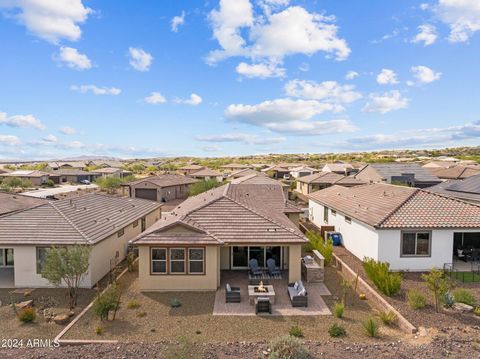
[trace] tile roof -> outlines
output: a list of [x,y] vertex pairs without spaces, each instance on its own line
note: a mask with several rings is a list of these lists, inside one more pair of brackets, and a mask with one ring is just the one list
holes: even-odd
[[233,184],[265,184],[276,185],[284,187],[289,187],[289,185],[280,181],[274,179],[265,175],[262,173],[257,173],[249,175],[233,179],[231,182]]
[[320,172],[305,176],[304,176],[297,178],[297,181],[304,183],[315,184],[333,184],[338,181],[344,178],[344,176],[337,174],[333,172]]
[[480,202],[480,175],[472,176],[464,180],[449,180],[428,188],[428,191],[442,194],[448,196],[457,198],[465,200],[465,201]]
[[325,164],[324,168],[326,167],[330,169],[330,171],[335,172],[342,172],[346,170],[350,170],[354,168],[353,167],[351,164],[347,163],[329,163]]
[[40,206],[0,217],[0,243],[17,244],[61,244],[84,243],[93,244],[102,240],[138,219],[161,207],[160,203],[141,199],[117,197],[98,194],[90,194],[74,198],[48,202]]
[[92,171],[90,172],[75,168],[66,168],[64,169],[60,169],[49,172],[50,177],[51,176],[79,176],[86,175],[84,176],[92,175],[96,175],[100,174],[96,171]]
[[349,188],[336,185],[309,195],[311,200],[325,205],[353,218],[377,228],[480,228],[480,206],[469,203],[424,190],[414,188],[384,184],[369,184]]
[[208,168],[204,168],[189,174],[189,176],[194,177],[212,177],[223,176],[223,174],[217,171]]
[[392,176],[400,176],[406,174],[414,174],[415,181],[421,182],[438,183],[442,181],[438,177],[431,174],[427,168],[424,168],[417,164],[411,163],[409,164],[369,164],[363,167],[355,176],[357,176],[364,170],[369,167],[375,170],[386,180],[390,180]]
[[464,166],[458,165],[453,167],[445,168],[428,168],[429,172],[440,178],[447,179],[464,179],[476,175],[480,174],[480,170]]
[[145,182],[149,182],[160,187],[167,187],[181,185],[185,185],[195,183],[199,180],[185,176],[181,175],[169,174],[161,174],[163,175],[147,177],[137,180],[123,184],[123,186],[134,186],[141,183]]
[[9,177],[41,177],[50,175],[48,173],[36,170],[18,170],[12,172],[1,174],[0,176]]
[[180,168],[178,169],[181,170],[199,170],[205,168],[204,166],[193,164],[189,165],[187,165]]
[[[136,244],[161,243],[165,241],[171,241],[174,234],[168,234],[168,237],[163,237],[173,225],[187,225],[195,229],[194,234],[189,238],[190,243],[194,243],[198,240],[219,244],[226,243],[304,243],[306,240],[304,236],[288,218],[285,213],[289,211],[289,207],[285,200],[281,187],[276,185],[241,185],[228,184],[189,198],[134,241]],[[177,240],[188,241],[188,235],[184,234]]]
[[124,173],[131,173],[133,172],[129,171],[119,168],[115,167],[106,167],[104,168],[100,168],[95,170],[95,172],[99,173],[110,174],[119,172]]
[[247,168],[245,169],[243,169],[232,172],[229,176],[232,177],[236,178],[243,177],[249,175],[254,175],[261,174],[261,173],[253,169]]
[[34,207],[45,204],[48,200],[28,196],[19,194],[8,193],[4,192],[0,192],[0,216],[4,215],[8,213],[14,212]]

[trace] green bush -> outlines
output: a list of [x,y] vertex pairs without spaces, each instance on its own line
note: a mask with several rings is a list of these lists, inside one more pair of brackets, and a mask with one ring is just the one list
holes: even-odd
[[177,308],[181,306],[181,302],[176,298],[174,298],[172,299],[170,304],[172,308]]
[[295,325],[296,326],[292,326],[289,331],[289,335],[293,336],[294,337],[300,338],[304,336],[302,329],[299,326]]
[[111,194],[115,193],[118,188],[120,188],[121,184],[123,183],[123,179],[116,177],[110,176],[105,178],[101,177],[97,178],[95,182],[101,189],[106,191]]
[[137,317],[142,318],[146,316],[148,314],[144,311],[139,312],[137,313]]
[[397,318],[396,314],[392,311],[383,311],[379,312],[379,317],[384,324],[387,325],[391,325],[395,322]]
[[478,307],[474,309],[474,313],[476,316],[480,316],[480,307]]
[[36,318],[36,312],[34,308],[28,307],[23,309],[18,313],[18,317],[21,322],[25,323],[29,323],[33,322]]
[[283,336],[272,341],[271,346],[271,352],[269,356],[270,359],[307,359],[311,357],[307,349],[304,347],[299,339],[291,336]]
[[460,289],[456,289],[453,293],[454,298],[456,302],[462,303],[475,307],[476,303],[476,299],[472,292],[464,288],[458,288]]
[[455,299],[454,295],[449,291],[443,294],[442,301],[443,302],[445,307],[448,308],[452,308],[456,302]]
[[390,272],[389,267],[390,267],[389,263],[377,261],[373,259],[365,257],[363,262],[363,266],[366,273],[369,278],[382,293],[388,296],[392,296],[399,292],[401,285],[402,280],[402,276],[400,273]]
[[199,182],[189,185],[188,192],[188,196],[194,196],[220,186],[224,183],[223,182],[219,182],[214,179],[209,179],[211,180],[200,180]]
[[324,264],[327,265],[332,261],[333,251],[333,241],[331,240],[325,241],[322,236],[317,232],[309,231],[305,234],[309,241],[309,243],[305,245],[305,249],[308,253],[314,250],[318,250],[324,258]]
[[343,316],[345,307],[343,303],[337,302],[334,307],[334,313],[337,318],[342,318]]
[[344,327],[336,323],[335,323],[329,328],[328,332],[331,337],[338,337],[346,335],[346,331]]
[[99,294],[96,299],[94,305],[93,309],[95,314],[99,317],[101,321],[108,320],[109,313],[113,311],[113,321],[115,318],[116,313],[120,306],[120,296],[121,294],[119,288],[115,285],[111,285],[103,294]]
[[379,328],[378,324],[376,323],[374,319],[370,318],[365,321],[362,324],[366,334],[370,337],[376,337],[378,336]]
[[130,300],[127,304],[127,308],[130,309],[136,309],[140,307],[140,303],[136,300]]
[[410,307],[411,308],[415,310],[421,309],[425,307],[426,305],[426,300],[425,298],[419,291],[415,290],[410,290],[408,291],[407,292],[407,301]]
[[98,335],[102,335],[103,333],[103,328],[101,326],[97,326],[95,329],[95,333]]

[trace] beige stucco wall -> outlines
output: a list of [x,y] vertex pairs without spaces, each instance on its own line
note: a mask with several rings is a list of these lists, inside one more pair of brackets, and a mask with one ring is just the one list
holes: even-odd
[[291,221],[295,224],[296,227],[299,227],[300,213],[290,213],[286,215],[290,220]]
[[[180,199],[187,198],[188,194],[188,189],[189,185],[180,185],[165,187],[160,187],[157,185],[148,181],[145,181],[130,187],[131,197],[135,197],[135,189],[157,189],[157,201],[161,201],[163,197],[167,201],[176,199]],[[124,187],[125,189],[124,195],[128,193],[128,187]]]
[[220,269],[223,270],[229,270],[230,268],[230,247],[228,246],[222,246],[220,249]]
[[298,244],[300,245],[290,245],[289,248],[289,282],[291,283],[301,279],[301,253],[302,245]]

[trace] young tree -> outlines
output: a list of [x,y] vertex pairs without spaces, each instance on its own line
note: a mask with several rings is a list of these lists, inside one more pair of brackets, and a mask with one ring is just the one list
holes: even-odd
[[433,268],[429,273],[422,274],[422,279],[425,281],[428,288],[432,293],[434,297],[435,309],[437,313],[439,310],[439,301],[442,296],[450,289],[451,285],[450,280],[446,277],[444,277],[442,271]]
[[78,289],[82,280],[85,276],[89,266],[89,259],[91,250],[90,246],[84,245],[73,245],[75,246],[61,247],[62,248],[53,247],[49,249],[45,258],[41,275],[58,288],[63,282],[67,287],[70,308],[74,308],[77,303]]
[[194,196],[220,186],[224,183],[218,182],[214,179],[210,179],[208,180],[203,180],[196,183],[190,185],[188,191],[188,195],[190,196]]
[[103,178],[99,178],[96,180],[96,184],[102,189],[107,191],[107,193],[111,194],[115,193],[122,183],[123,182],[121,178],[117,177],[110,176],[110,177]]

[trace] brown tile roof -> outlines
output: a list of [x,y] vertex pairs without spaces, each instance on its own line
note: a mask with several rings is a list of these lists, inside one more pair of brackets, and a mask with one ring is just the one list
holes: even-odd
[[26,209],[35,207],[47,203],[47,200],[28,196],[19,194],[15,194],[3,192],[0,192],[0,216],[10,213]]
[[113,167],[107,167],[103,168],[100,168],[95,170],[95,172],[100,173],[106,174],[110,174],[119,172],[124,173],[131,173],[133,172],[129,171],[119,168]]
[[199,170],[205,168],[204,166],[193,164],[189,165],[187,165],[180,168],[178,169],[181,170]]
[[247,168],[245,169],[243,169],[232,172],[229,176],[232,177],[237,178],[246,176],[250,175],[254,175],[261,174],[261,173],[253,169]]
[[204,168],[189,174],[190,177],[213,177],[222,176],[223,174],[217,171],[208,168]]
[[0,243],[17,244],[58,244],[87,243],[92,244],[102,240],[142,217],[161,207],[159,203],[151,201],[133,198],[126,198],[97,194],[89,194],[75,198],[49,202],[40,206],[0,217]]
[[0,174],[0,176],[7,177],[20,177],[18,178],[25,177],[30,177],[30,178],[47,176],[49,175],[48,173],[36,170],[18,170],[12,172]]
[[432,174],[440,178],[445,179],[464,179],[476,175],[480,174],[480,170],[458,165],[453,167],[445,168],[427,168]]
[[233,184],[263,184],[276,185],[284,187],[289,187],[289,185],[280,181],[276,180],[265,175],[261,173],[255,173],[257,174],[253,174],[233,179],[231,182]]
[[346,176],[335,182],[335,184],[345,186],[349,186],[360,185],[365,184],[365,182],[356,178],[352,176]]
[[385,184],[370,184],[361,186],[349,187],[333,186],[309,195],[310,199],[334,209],[346,215],[377,228],[480,228],[480,206],[419,189]]
[[333,184],[338,181],[344,178],[344,176],[337,174],[333,172],[319,172],[310,175],[297,178],[297,181],[304,183],[313,184]]
[[88,176],[89,175],[96,175],[100,174],[96,171],[94,171],[90,172],[75,168],[67,169],[69,168],[65,169],[60,169],[49,172],[50,177],[51,176],[80,176],[84,175]]
[[[135,244],[161,243],[171,240],[170,237],[162,237],[164,233],[168,233],[167,229],[174,225],[189,225],[204,235],[208,235],[211,239],[200,236],[202,241],[215,239],[216,244],[227,243],[305,243],[305,237],[285,215],[289,210],[280,186],[264,185],[240,185],[228,184],[189,198],[160,221],[155,224],[145,233],[135,239]],[[190,237],[190,243],[195,243],[200,237],[196,232]],[[182,235],[180,240],[184,241],[188,235]]]
[[125,186],[133,186],[145,182],[149,182],[160,187],[167,187],[181,185],[186,185],[198,182],[198,180],[185,176],[181,175],[169,174],[161,174],[163,175],[147,177],[137,180],[123,184]]

